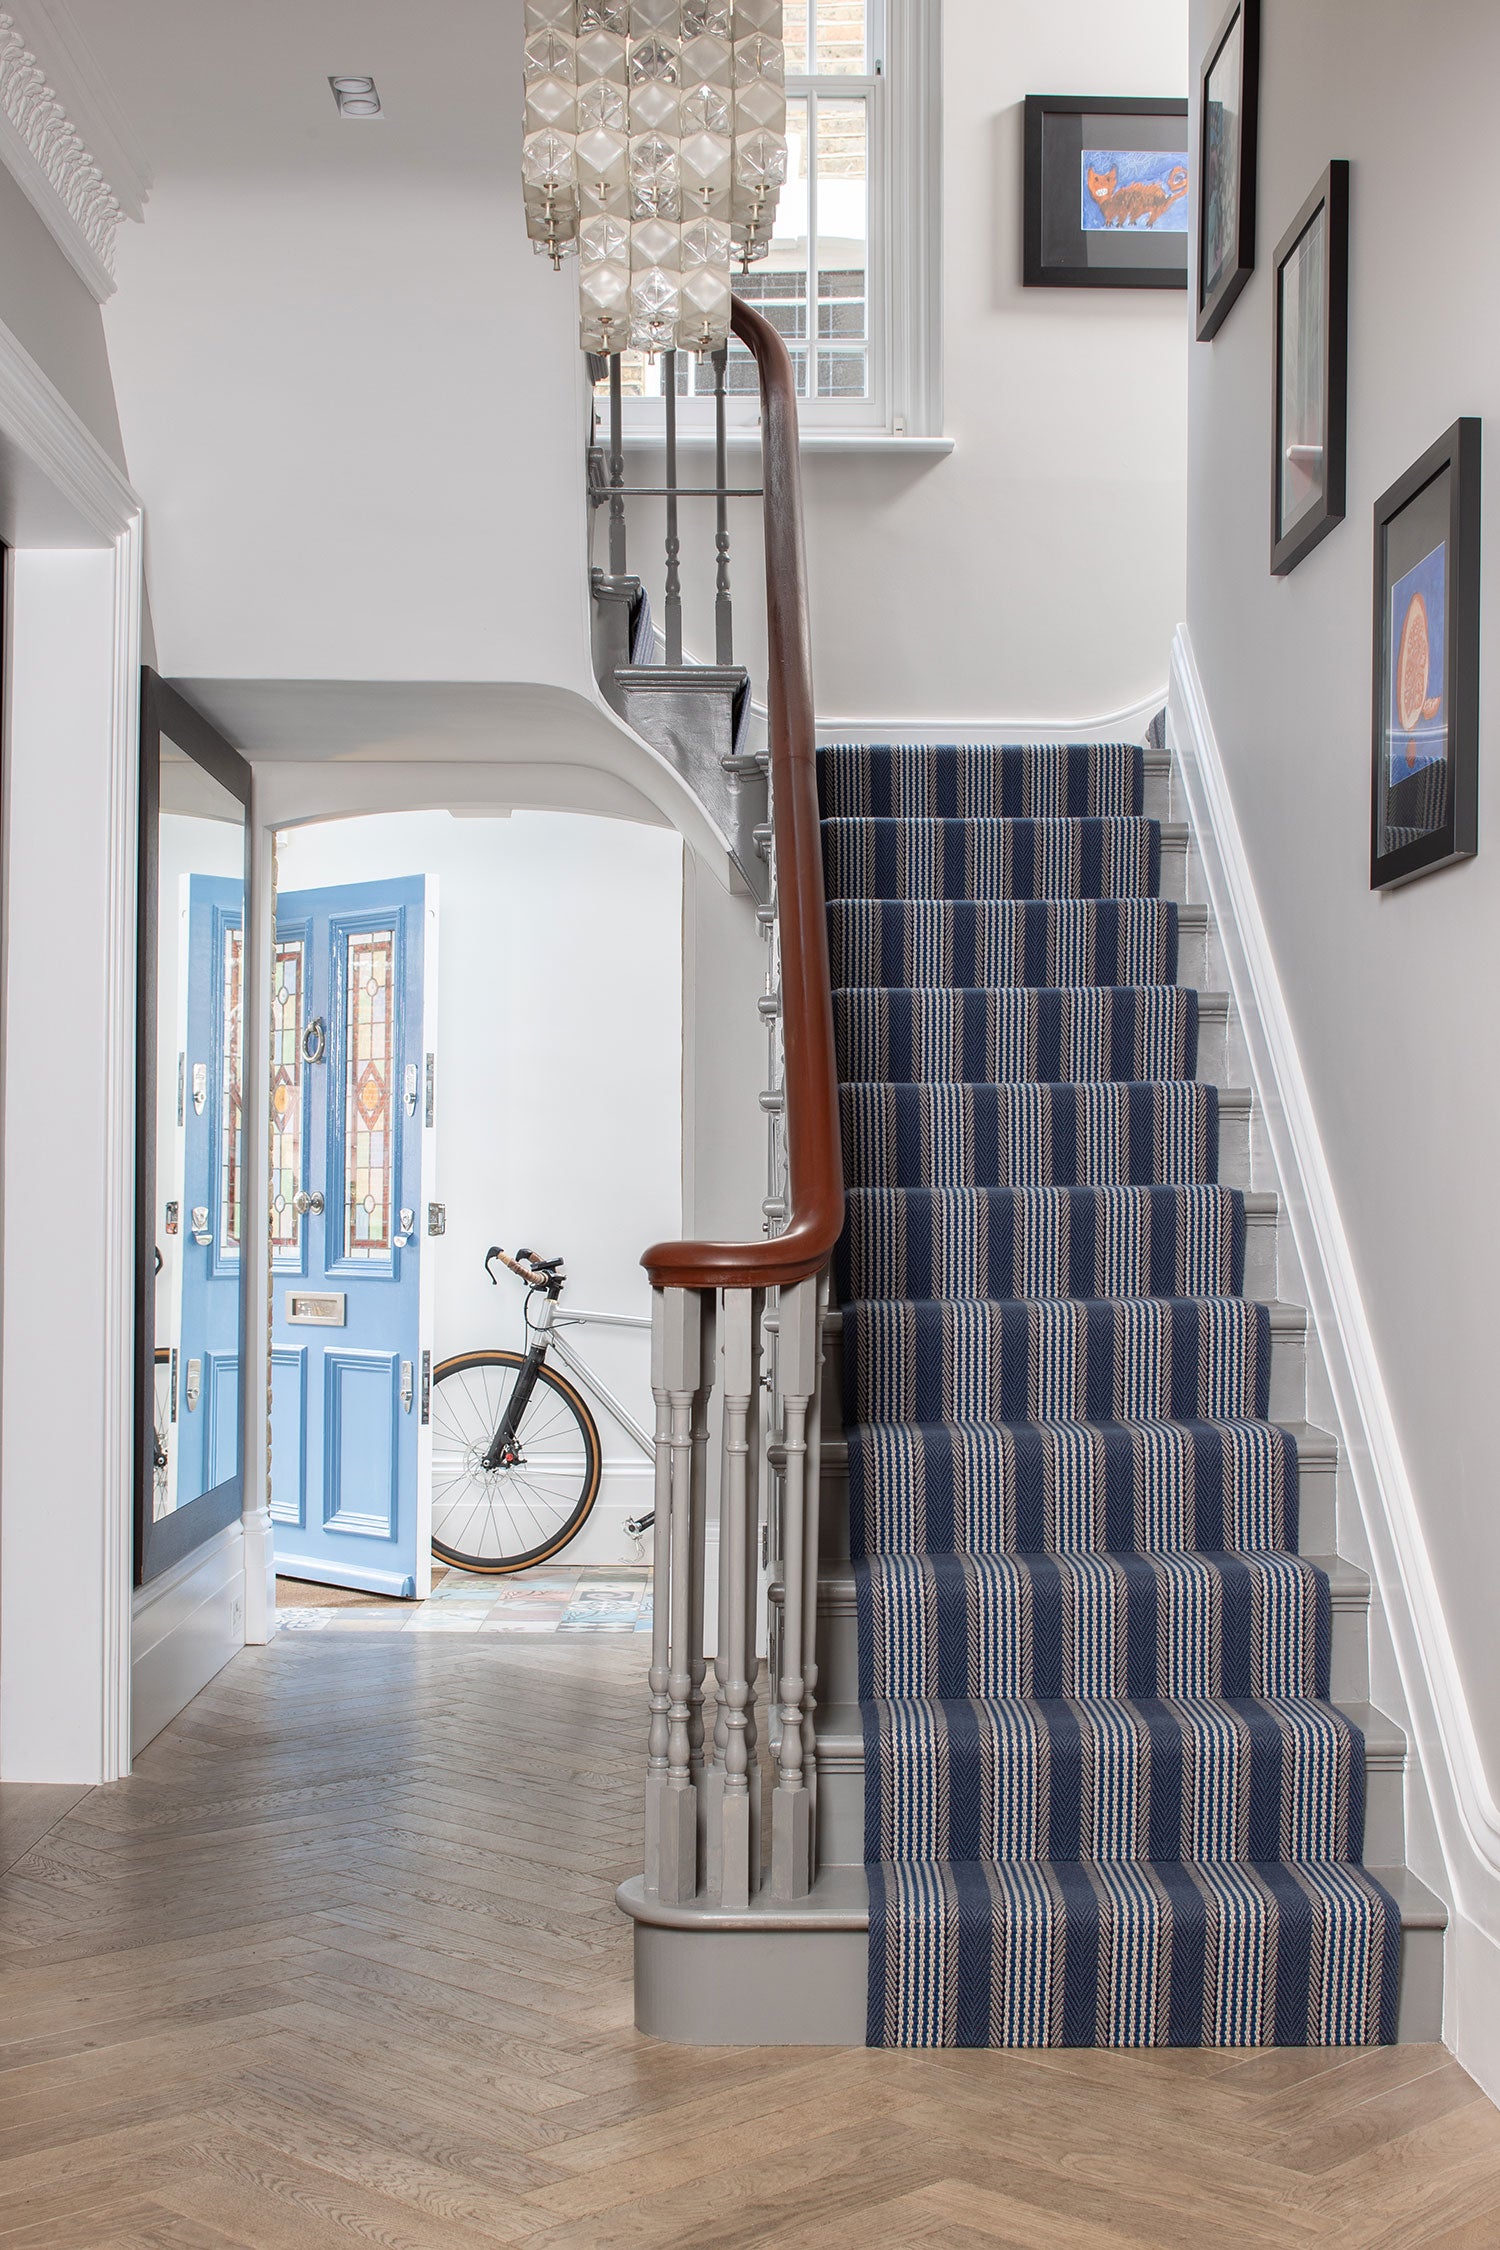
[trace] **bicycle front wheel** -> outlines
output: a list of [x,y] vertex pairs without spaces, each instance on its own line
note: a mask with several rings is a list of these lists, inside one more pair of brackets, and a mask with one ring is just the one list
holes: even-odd
[[599,1433],[587,1404],[571,1383],[544,1364],[520,1421],[513,1464],[487,1471],[483,1461],[524,1362],[515,1351],[469,1352],[444,1361],[433,1370],[431,1398],[434,1555],[454,1567],[486,1575],[508,1575],[552,1558],[576,1536],[594,1506],[603,1469]]

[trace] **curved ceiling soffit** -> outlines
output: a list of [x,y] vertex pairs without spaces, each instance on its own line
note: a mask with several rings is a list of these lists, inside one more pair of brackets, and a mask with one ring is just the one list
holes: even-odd
[[61,0],[10,0],[0,11],[0,157],[96,300],[102,303],[114,292],[115,236],[124,217],[140,218],[150,182],[107,86]]

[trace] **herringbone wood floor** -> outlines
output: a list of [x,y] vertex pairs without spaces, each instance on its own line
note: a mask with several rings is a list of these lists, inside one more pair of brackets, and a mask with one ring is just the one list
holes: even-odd
[[929,2243],[1021,2250],[1230,2249],[1253,2245],[1495,2250],[1500,2241],[1500,2117],[1440,2048],[1330,2055],[981,2055],[688,2051],[642,2041],[630,2027],[629,1932],[611,1902],[614,1883],[636,1866],[642,1639],[291,1635],[240,1658],[141,1759],[133,1779],[74,1803],[37,1842],[34,1799],[0,1833],[18,1855],[0,1885],[0,2249],[317,2250],[321,2244],[419,2250],[488,2243],[859,2250]]

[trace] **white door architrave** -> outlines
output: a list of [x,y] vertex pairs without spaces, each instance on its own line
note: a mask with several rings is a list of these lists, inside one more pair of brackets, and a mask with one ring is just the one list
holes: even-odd
[[142,604],[141,507],[124,474],[12,333],[0,324],[0,536],[10,548],[4,584],[6,669],[3,987],[6,1075],[0,1179],[0,1779],[35,1782],[109,1782],[130,1768],[136,880],[139,672]]

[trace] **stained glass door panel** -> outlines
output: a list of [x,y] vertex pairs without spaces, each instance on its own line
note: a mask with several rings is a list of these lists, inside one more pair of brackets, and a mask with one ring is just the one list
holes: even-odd
[[428,1590],[426,1429],[423,1424],[423,1238],[433,1129],[426,1109],[424,1011],[436,910],[423,877],[284,894],[278,899],[270,1093],[273,1183],[272,1506],[278,1571],[305,1579],[408,1596]]

